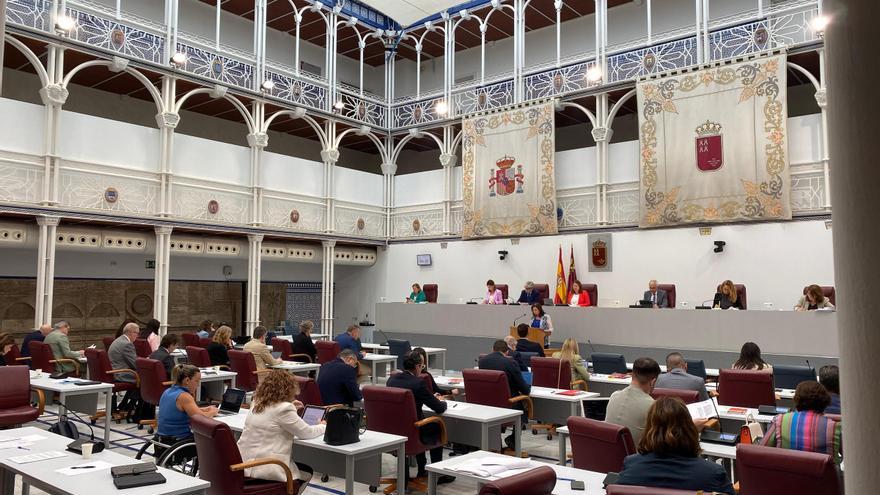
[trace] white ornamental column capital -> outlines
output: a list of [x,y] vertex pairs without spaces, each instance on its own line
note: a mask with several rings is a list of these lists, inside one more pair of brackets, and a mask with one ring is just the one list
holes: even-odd
[[175,112],[163,112],[159,113],[155,116],[157,124],[160,128],[176,128],[180,120],[180,115]]
[[610,141],[613,134],[613,129],[606,127],[596,127],[592,129],[591,134],[593,138],[596,143]]
[[36,220],[39,226],[58,226],[60,221],[60,217],[54,216],[46,216],[45,215],[36,217]]
[[251,133],[247,135],[247,142],[250,147],[265,148],[268,144],[268,134],[264,132],[258,132],[256,133]]
[[67,88],[59,84],[49,84],[39,90],[40,97],[44,105],[64,106],[69,95],[69,92]]
[[155,229],[155,233],[158,235],[169,235],[173,232],[173,227],[171,226],[166,226],[162,225],[164,226],[156,226]]
[[823,87],[816,91],[814,95],[816,101],[820,109],[826,109],[827,105],[827,100],[826,89]]
[[331,247],[331,248],[335,247],[336,243],[336,241],[334,240],[325,240],[321,242],[324,247]]
[[248,239],[250,240],[248,241],[261,243],[264,239],[264,235],[262,234],[248,234]]
[[454,167],[457,162],[457,155],[448,153],[441,153],[439,158],[442,166],[445,167]]
[[386,162],[381,164],[381,170],[384,175],[395,175],[398,167],[396,163],[390,162]]
[[338,149],[333,148],[324,150],[320,153],[322,159],[325,163],[329,163],[334,164],[338,161],[340,154]]

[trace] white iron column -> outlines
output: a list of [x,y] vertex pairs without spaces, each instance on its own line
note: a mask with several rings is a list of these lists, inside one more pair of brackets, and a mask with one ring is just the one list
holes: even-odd
[[159,181],[159,201],[157,214],[164,217],[171,215],[172,170],[174,131],[180,120],[179,114],[175,112],[176,79],[170,76],[163,76],[161,85],[162,95],[163,112],[156,115],[156,120],[160,133],[160,150],[158,171]]
[[160,322],[160,335],[163,336],[167,333],[168,323],[169,290],[170,270],[170,250],[172,227],[168,226],[155,226],[156,239],[154,284],[154,318]]
[[523,68],[525,61],[524,53],[525,41],[525,23],[524,19],[525,15],[525,4],[523,0],[514,0],[514,33],[513,35],[515,48],[514,71],[514,101],[518,103],[523,101]]
[[59,126],[62,112],[62,108],[70,92],[63,85],[64,48],[50,43],[47,54],[47,71],[49,78],[47,85],[39,90],[39,94],[45,107],[44,150],[44,172],[41,204],[46,206],[56,204],[58,191],[59,160],[57,147]]
[[386,213],[386,220],[385,237],[389,238],[393,235],[392,226],[392,212],[394,204],[394,177],[396,173],[397,167],[396,163],[389,162],[381,163],[381,170],[383,174],[383,181],[384,185],[383,192],[383,202]]
[[248,267],[247,296],[247,305],[246,328],[247,335],[252,337],[254,329],[260,324],[260,297],[261,275],[261,263],[263,234],[249,234]]
[[333,292],[334,280],[335,245],[336,241],[329,240],[321,242],[323,246],[322,261],[322,283],[321,288],[322,292],[321,315],[321,332],[330,334],[330,338],[333,338],[334,302],[334,296]]
[[333,232],[335,228],[334,182],[335,164],[338,160],[339,156],[339,150],[330,148],[321,152],[322,161],[324,162],[324,180],[323,191],[325,202],[325,232]]
[[880,182],[880,170],[877,166],[880,143],[876,136],[876,117],[880,112],[880,101],[869,97],[876,89],[880,73],[877,66],[866,62],[876,58],[877,22],[876,0],[826,0],[824,10],[831,20],[825,33],[826,64],[830,155],[837,166],[832,167],[833,219],[833,248],[835,281],[838,297],[837,319],[838,325],[843,409],[847,417],[842,423],[846,447],[845,487],[848,494],[872,494],[880,484],[880,471],[877,467],[877,446],[880,442],[880,428],[876,428],[876,412],[880,406],[874,370],[880,348],[880,334],[877,330],[880,309],[875,302],[873,289],[880,275],[880,257],[876,257],[876,247],[880,242],[876,212],[877,186]]
[[596,96],[596,121],[603,124],[599,127],[595,127],[591,132],[593,138],[596,144],[597,172],[596,195],[596,223],[600,225],[608,224],[607,205],[608,171],[608,149],[612,132],[610,122],[608,122],[608,97],[607,93],[603,93]]
[[829,162],[829,140],[828,121],[826,84],[825,65],[825,49],[823,48],[818,50],[819,54],[820,67],[819,74],[820,87],[814,95],[817,103],[821,111],[822,137],[822,157],[825,199],[823,207],[827,209],[831,209],[831,192]]
[[[256,132],[247,135],[247,141],[250,148],[250,181],[252,196],[252,201],[251,224],[257,226],[262,224],[262,215],[263,193],[261,183],[261,165],[263,152],[268,143],[268,135],[264,132]],[[255,102],[253,110],[255,127],[260,128],[263,126],[265,108],[263,102]]]
[[453,199],[454,192],[453,179],[453,169],[457,160],[457,156],[449,153],[441,153],[440,157],[440,161],[444,171],[444,200],[443,223],[443,232],[446,236],[452,233],[451,211],[451,206]]
[[38,254],[35,307],[35,320],[34,329],[45,323],[51,323],[54,281],[55,252],[57,229],[59,222],[59,217],[49,216],[38,216],[36,219],[39,227]]

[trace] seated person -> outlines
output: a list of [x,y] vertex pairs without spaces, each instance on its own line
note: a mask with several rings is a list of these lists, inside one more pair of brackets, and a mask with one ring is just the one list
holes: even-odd
[[634,443],[638,445],[645,430],[648,412],[654,402],[650,394],[653,390],[657,379],[661,372],[658,363],[651,358],[643,357],[635,360],[633,364],[631,384],[625,388],[612,393],[608,402],[605,422],[627,427],[631,432]]
[[31,357],[30,353],[29,342],[34,341],[43,342],[46,336],[52,332],[52,326],[44,323],[40,328],[29,333],[24,336],[20,351],[22,357]]
[[258,382],[261,382],[266,374],[260,371],[265,370],[270,366],[281,364],[283,360],[274,358],[271,350],[265,343],[267,331],[266,327],[262,326],[257,326],[254,330],[252,339],[243,346],[242,350],[253,354],[257,372]]
[[579,281],[575,280],[572,284],[568,298],[569,306],[574,307],[587,307],[591,305],[590,295],[582,289],[582,285]]
[[[430,393],[424,380],[418,377],[425,368],[424,362],[421,355],[416,352],[411,352],[404,357],[403,364],[403,372],[391,375],[386,382],[387,387],[407,389],[413,393],[418,420],[424,419],[423,406],[427,405],[434,412],[439,415],[446,411],[448,405],[435,395]],[[440,425],[436,423],[429,423],[419,429],[419,434],[423,443],[428,444],[437,444],[441,435]],[[427,460],[424,452],[415,455],[418,469],[417,477],[427,477],[426,466]],[[430,449],[431,463],[442,462],[443,454],[443,445]],[[454,476],[441,476],[439,483],[448,483],[454,481]]]
[[713,308],[728,309],[730,308],[743,309],[741,300],[739,299],[733,282],[729,280],[725,280],[719,287],[719,291],[715,295],[713,301]]
[[825,414],[841,414],[840,392],[839,385],[839,368],[835,365],[825,365],[820,368],[818,373],[819,383],[823,385],[828,392],[830,396],[831,401],[828,407],[824,411]]
[[318,374],[317,382],[323,402],[327,405],[336,404],[344,404],[352,407],[354,402],[362,400],[363,396],[357,382],[357,370],[359,363],[356,355],[350,348],[340,352],[336,359],[327,362],[322,365]]
[[549,315],[545,313],[541,304],[533,304],[531,307],[532,317],[531,328],[537,328],[543,331],[545,335],[544,340],[544,346],[545,348],[549,346],[549,338],[553,331],[552,321]]
[[[430,373],[428,369],[428,357],[426,351],[421,347],[417,347],[413,349],[412,348],[412,352],[420,355],[422,360],[423,366],[421,370],[421,375],[426,376],[431,384],[431,389],[434,393],[434,395],[440,398],[439,388],[436,383],[433,377]],[[453,395],[459,395],[460,391],[457,389],[452,389],[450,393]]]
[[541,344],[531,341],[527,339],[530,327],[528,324],[522,323],[517,326],[517,334],[519,338],[517,342],[516,349],[519,352],[532,352],[537,353],[538,356],[545,357],[545,353]]
[[[282,370],[271,370],[262,380],[254,393],[252,405],[237,443],[242,459],[274,458],[282,462],[291,470],[294,480],[298,480],[298,490],[294,493],[303,494],[313,474],[313,469],[305,464],[292,461],[293,455],[294,438],[309,439],[323,435],[326,427],[325,421],[313,426],[308,424],[299,415],[296,409],[304,407],[302,403],[295,399],[300,392],[296,379],[290,374]],[[280,466],[269,464],[245,469],[245,476],[264,480],[287,481],[286,473]]]
[[149,343],[151,353],[157,350],[160,344],[161,338],[159,335],[161,325],[159,321],[155,319],[150,319],[145,326],[140,332],[138,338],[145,340]]
[[794,398],[794,403],[796,411],[774,416],[762,440],[760,445],[828,454],[837,465],[842,462],[841,446],[841,424],[822,415],[831,402],[830,395],[820,383],[812,381],[803,381],[796,387]]
[[657,289],[657,280],[650,280],[648,286],[649,290],[644,293],[642,300],[645,301],[651,301],[653,308],[669,308],[668,296],[666,291]]
[[736,362],[732,365],[732,369],[762,371],[772,373],[772,366],[764,361],[761,356],[761,351],[757,344],[751,342],[747,342],[742,346],[740,355]]
[[[127,369],[132,370],[136,369],[137,354],[133,343],[138,337],[140,329],[137,323],[127,323],[124,328],[122,335],[113,341],[107,352],[112,369],[117,370]],[[118,410],[123,411],[127,411],[133,408],[140,398],[138,389],[132,389],[125,392],[122,402],[118,405]],[[138,380],[135,375],[131,373],[117,373],[112,375],[114,381],[130,383],[134,383]]]
[[406,300],[406,303],[427,303],[426,295],[417,282],[412,285],[412,292]]
[[698,400],[703,401],[709,398],[705,385],[705,381],[701,378],[687,373],[687,363],[684,357],[679,352],[674,352],[667,355],[666,362],[667,372],[660,375],[657,380],[656,384],[656,388],[662,388],[697,391],[699,393]]
[[724,468],[720,465],[700,457],[700,448],[699,433],[685,405],[679,398],[663,397],[650,405],[647,415],[645,431],[637,445],[638,454],[625,457],[624,465],[616,484],[632,485],[693,491],[719,492],[729,495],[736,494]]
[[808,286],[805,294],[801,296],[796,306],[794,307],[795,311],[810,311],[820,309],[835,309],[834,305],[824,295],[820,286],[813,283],[812,285]]
[[213,332],[213,328],[211,320],[204,320],[199,326],[199,330],[195,333],[201,338],[206,338],[210,337]]
[[172,385],[164,391],[160,399],[157,414],[158,423],[157,433],[161,442],[169,445],[183,439],[192,437],[190,426],[190,417],[201,415],[211,418],[216,416],[218,410],[216,406],[198,407],[195,397],[200,385],[201,375],[199,368],[186,364],[175,365],[171,375]]
[[[503,371],[506,375],[511,397],[515,397],[521,395],[529,395],[531,390],[530,386],[524,379],[517,363],[507,355],[507,344],[502,340],[496,340],[493,345],[493,352],[485,356],[479,360],[478,365],[479,369]],[[514,439],[513,432],[504,439],[507,448],[514,449]],[[528,421],[525,409],[524,411],[524,425]],[[522,408],[522,402],[518,402],[516,406]]]
[[[292,349],[292,354],[303,354],[308,355],[313,363],[317,361],[317,349],[311,337],[311,334],[314,328],[314,322],[307,320],[305,320],[300,323],[299,327],[300,333],[293,338]],[[294,360],[302,359],[301,357]]]
[[150,354],[149,358],[159,361],[163,364],[166,372],[166,376],[170,378],[173,369],[175,365],[175,360],[172,354],[177,348],[179,343],[179,337],[175,334],[167,334],[162,337],[159,348]]
[[521,293],[517,302],[521,304],[526,304],[530,305],[539,304],[543,302],[541,299],[541,295],[534,287],[534,283],[531,281],[527,281],[524,287],[524,289]]
[[360,332],[360,326],[353,324],[346,329],[346,332],[339,335],[334,340],[339,344],[340,350],[350,350],[359,357],[363,357],[366,353],[361,349]]
[[[71,328],[67,321],[62,320],[57,322],[53,326],[53,331],[48,334],[44,339],[44,343],[49,346],[53,353],[54,359],[59,360],[63,359],[76,361],[84,355],[84,350],[76,351],[71,350],[68,336]],[[78,369],[74,363],[66,362],[60,362],[55,364],[57,374],[68,376],[74,375]]]
[[6,356],[11,350],[14,344],[14,339],[12,335],[8,333],[0,333],[0,366],[13,365],[20,364],[11,359],[7,363]]
[[224,365],[228,366],[229,363],[228,350],[233,347],[233,343],[231,339],[231,335],[232,331],[230,327],[223,325],[218,328],[213,337],[211,342],[206,348],[209,354],[212,366]]
[[552,357],[570,362],[571,376],[571,381],[583,380],[584,382],[588,382],[590,378],[589,372],[583,363],[583,359],[579,354],[579,349],[578,344],[574,339],[567,338],[564,342],[560,351],[553,354]]
[[507,346],[507,351],[506,355],[514,360],[518,365],[521,371],[529,371],[529,362],[521,353],[516,350],[517,339],[510,335],[504,337],[504,341]]
[[483,303],[484,304],[501,305],[505,304],[501,290],[496,288],[495,282],[491,278],[486,282],[487,292],[484,298]]

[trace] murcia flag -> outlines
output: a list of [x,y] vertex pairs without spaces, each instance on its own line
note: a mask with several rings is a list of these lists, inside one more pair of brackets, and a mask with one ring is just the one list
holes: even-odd
[[557,275],[557,281],[554,299],[554,304],[563,304],[567,303],[567,295],[566,280],[562,256],[561,245],[560,245],[558,254]]
[[[575,266],[575,260],[573,252],[573,246],[571,246],[570,257],[570,263],[568,279],[568,290],[571,291],[573,284],[577,279],[576,271]],[[566,298],[566,304],[568,301]]]

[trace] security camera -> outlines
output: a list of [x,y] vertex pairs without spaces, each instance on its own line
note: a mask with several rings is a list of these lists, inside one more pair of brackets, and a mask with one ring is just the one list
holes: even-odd
[[499,258],[501,261],[505,260],[507,255],[508,255],[508,251],[504,250],[500,250],[499,252],[498,250]]
[[714,247],[714,252],[716,253],[720,253],[724,251],[724,247],[727,243],[724,241],[714,241],[715,249]]

